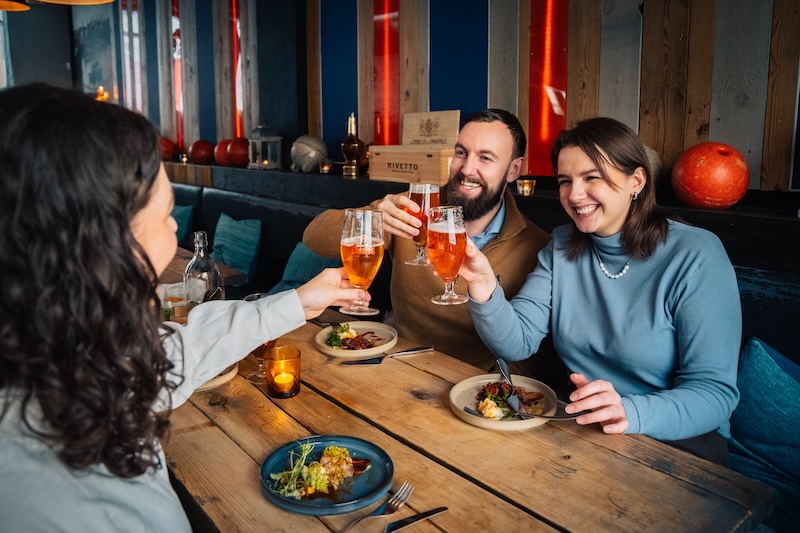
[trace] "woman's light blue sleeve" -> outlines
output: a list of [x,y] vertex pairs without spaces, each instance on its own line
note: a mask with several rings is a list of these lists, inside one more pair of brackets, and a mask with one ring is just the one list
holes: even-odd
[[470,299],[469,304],[476,330],[483,341],[493,354],[509,361],[524,360],[537,351],[542,340],[548,334],[552,294],[553,240],[539,252],[537,265],[534,271],[529,274],[518,294],[509,303],[503,290],[498,283],[490,299],[486,302],[480,303]]

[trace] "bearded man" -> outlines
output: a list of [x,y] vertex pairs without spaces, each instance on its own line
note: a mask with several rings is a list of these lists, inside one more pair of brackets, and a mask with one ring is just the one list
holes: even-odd
[[[515,115],[500,109],[489,109],[470,114],[459,134],[450,168],[448,184],[441,189],[442,205],[463,206],[467,234],[490,261],[502,287],[509,298],[516,294],[537,262],[537,255],[550,239],[549,234],[528,220],[518,209],[508,186],[518,178],[522,172],[526,143],[525,133]],[[431,297],[443,292],[443,281],[434,275],[432,267],[411,266],[404,263],[414,258],[416,248],[412,238],[419,233],[421,222],[403,209],[419,210],[419,206],[405,195],[390,194],[368,206],[383,212],[385,248],[392,256],[391,295],[394,325],[401,336],[415,343],[433,345],[435,349],[489,371],[496,369],[495,358],[477,335],[467,305],[442,306],[431,303]],[[311,222],[304,233],[303,242],[316,253],[328,257],[338,257],[340,236],[344,213],[340,210],[330,210],[322,213]],[[525,367],[527,359],[519,363],[513,372],[531,375],[530,369]],[[457,281],[455,292],[466,295],[466,285]]]

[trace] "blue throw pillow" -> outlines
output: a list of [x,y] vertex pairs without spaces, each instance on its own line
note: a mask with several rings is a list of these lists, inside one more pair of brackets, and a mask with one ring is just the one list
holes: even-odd
[[[800,522],[800,426],[800,401],[800,385],[790,374],[800,372],[800,367],[766,345],[759,339],[754,337],[747,342],[742,351],[738,374],[738,386],[741,396],[739,403],[731,418],[731,431],[729,464],[732,469],[770,485],[776,490],[775,510],[764,523],[778,531],[793,531]],[[770,354],[770,351],[791,368],[789,372],[785,371]]]
[[261,221],[257,219],[235,220],[226,214],[221,212],[215,231],[213,241],[213,250],[210,256],[213,261],[227,265],[241,271],[246,274],[246,285],[256,274],[257,260],[261,231]]
[[268,293],[273,294],[298,287],[307,282],[326,268],[341,267],[342,263],[340,258],[328,258],[317,254],[300,241],[295,247],[286,265],[282,278]]
[[172,216],[175,220],[178,226],[176,233],[177,239],[179,245],[186,244],[192,229],[194,207],[190,205],[174,205],[172,211]]

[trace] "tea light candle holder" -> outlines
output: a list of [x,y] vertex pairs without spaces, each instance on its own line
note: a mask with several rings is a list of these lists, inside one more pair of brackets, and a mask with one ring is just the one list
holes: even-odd
[[528,179],[517,179],[516,183],[517,189],[518,194],[525,196],[529,196],[533,194],[536,184],[536,180]]
[[322,174],[327,174],[331,173],[333,166],[333,160],[325,158],[319,162],[319,172]]
[[266,363],[267,392],[270,397],[279,398],[289,398],[298,394],[300,390],[300,350],[294,346],[281,345],[273,347],[267,351],[265,359]]

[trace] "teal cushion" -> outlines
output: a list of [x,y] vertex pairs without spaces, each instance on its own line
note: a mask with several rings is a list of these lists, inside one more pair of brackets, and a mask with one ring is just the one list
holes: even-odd
[[174,205],[172,211],[172,216],[175,220],[178,226],[176,234],[179,245],[184,245],[188,243],[188,239],[191,232],[193,219],[194,207],[190,205],[185,206],[181,205]]
[[[740,401],[731,418],[731,438],[729,442],[730,457],[729,464],[732,469],[770,485],[776,490],[775,510],[764,523],[778,531],[793,531],[800,522],[800,426],[800,384],[781,366],[788,364],[791,372],[798,373],[800,367],[754,337],[745,344],[740,359],[738,375],[738,386],[741,396]],[[776,362],[771,353],[782,363]]]
[[257,260],[261,231],[261,221],[257,219],[235,220],[226,214],[221,212],[215,231],[213,241],[213,250],[210,256],[213,261],[227,265],[241,271],[246,274],[246,285],[256,274]]
[[340,258],[327,258],[315,253],[300,241],[295,247],[290,257],[284,270],[283,277],[269,292],[273,294],[298,287],[307,282],[326,268],[337,267],[341,267],[342,263]]

